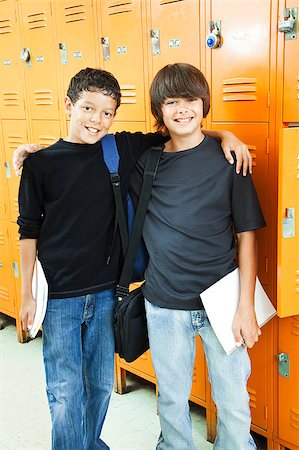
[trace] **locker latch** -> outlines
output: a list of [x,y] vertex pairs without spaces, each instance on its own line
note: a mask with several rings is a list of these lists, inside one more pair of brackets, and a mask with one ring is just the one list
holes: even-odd
[[59,43],[59,48],[61,51],[61,63],[63,64],[67,64],[68,62],[67,45],[66,43],[62,42],[63,43]]
[[291,238],[295,237],[295,208],[293,207],[291,208],[286,208],[286,217],[282,219],[282,237],[285,238]]
[[30,52],[30,49],[28,48],[23,48],[20,54],[20,57],[21,61],[25,62],[28,68],[32,67]]
[[6,178],[11,179],[11,172],[10,163],[8,162],[4,162],[5,169],[6,173]]
[[12,264],[14,275],[15,278],[19,278],[19,274],[18,263],[16,262],[12,262]]
[[103,57],[104,61],[109,61],[110,59],[110,46],[109,37],[102,37],[101,39],[101,43],[103,47]]
[[296,39],[297,37],[298,12],[298,8],[285,8],[283,18],[278,23],[278,31],[281,32],[285,33],[285,39],[288,40]]
[[150,34],[152,46],[152,54],[153,56],[160,55],[161,52],[160,47],[160,30],[155,29],[157,30],[152,29],[151,31],[150,29]]
[[211,49],[220,48],[222,43],[221,32],[221,22],[219,21],[210,21],[209,24],[209,33],[207,37],[206,38],[206,46]]
[[277,355],[278,361],[278,365],[279,375],[285,377],[285,378],[289,378],[290,376],[290,370],[289,355],[285,353],[280,353]]

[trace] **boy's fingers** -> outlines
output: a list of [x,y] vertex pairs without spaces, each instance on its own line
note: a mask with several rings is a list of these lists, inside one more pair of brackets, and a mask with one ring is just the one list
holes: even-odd
[[223,149],[225,157],[230,164],[233,164],[234,163],[234,159],[233,159],[230,147],[226,146]]

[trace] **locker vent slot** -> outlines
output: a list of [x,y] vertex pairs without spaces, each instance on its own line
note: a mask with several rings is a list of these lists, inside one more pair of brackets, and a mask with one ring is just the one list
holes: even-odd
[[257,101],[257,95],[255,94],[257,90],[256,86],[256,82],[257,82],[256,78],[238,77],[240,78],[235,78],[227,79],[223,80],[223,85],[227,86],[222,89],[223,95],[223,101],[227,102],[236,101]]
[[26,142],[26,138],[24,135],[10,134],[7,138],[8,148],[12,150],[13,151],[20,145]]
[[43,28],[47,27],[47,20],[46,13],[44,12],[37,12],[39,13],[30,14],[26,17],[28,17],[28,29],[31,30],[36,29]]
[[252,166],[255,167],[256,165],[256,161],[257,155],[256,150],[256,146],[249,144],[247,144],[249,150],[252,157]]
[[5,243],[4,237],[4,233],[2,232],[0,232],[0,245],[4,245]]
[[64,15],[65,13],[65,23],[70,23],[74,22],[83,21],[87,19],[86,15],[86,11],[85,4],[80,3],[78,4],[74,4],[70,6],[64,8],[65,10]]
[[17,237],[15,241],[15,247],[17,251],[20,251],[20,239]]
[[299,337],[299,318],[294,317],[292,318],[291,327],[291,334],[292,334]]
[[52,90],[36,90],[35,92],[34,90],[35,104],[38,105],[53,105],[53,95]]
[[293,408],[291,408],[290,411],[290,424],[291,428],[295,428],[295,429],[299,430],[299,409]]
[[247,387],[247,390],[249,394],[250,400],[249,399],[249,404],[251,408],[255,408],[257,407],[256,402],[256,391],[253,389],[249,387]]
[[11,33],[13,31],[12,28],[12,24],[11,19],[3,19],[1,20],[0,21],[0,34],[4,34]]
[[118,0],[108,0],[108,14],[111,15],[119,14],[133,11],[133,6],[132,1]]
[[18,216],[19,212],[19,208],[18,199],[18,195],[16,198],[15,196],[13,200],[14,208],[14,209]]
[[39,136],[38,137],[38,143],[41,145],[49,146],[56,142],[58,138],[51,135],[41,135]]
[[167,4],[180,2],[182,1],[186,1],[184,0],[160,0],[160,5],[162,6]]
[[122,95],[121,100],[121,104],[135,104],[137,103],[136,98],[136,86],[134,85],[120,85],[121,89],[121,93]]
[[5,91],[7,92],[3,92],[3,106],[7,107],[12,106],[20,106],[20,98],[18,92],[19,91]]
[[9,299],[9,292],[6,288],[5,290],[2,286],[2,288],[0,288],[0,299],[3,300],[7,301],[8,303]]

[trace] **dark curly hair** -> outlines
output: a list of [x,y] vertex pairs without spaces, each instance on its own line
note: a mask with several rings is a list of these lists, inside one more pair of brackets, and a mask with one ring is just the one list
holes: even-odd
[[103,94],[112,98],[116,101],[116,109],[119,107],[121,98],[121,92],[119,84],[115,77],[110,73],[106,71],[101,69],[90,68],[86,68],[81,70],[71,79],[67,92],[67,96],[69,97],[73,104],[78,100],[80,96],[83,91],[96,92],[100,92]]
[[200,70],[190,64],[182,63],[176,63],[167,65],[158,71],[151,84],[150,90],[151,106],[151,110],[156,121],[155,125],[159,132],[166,129],[163,120],[162,109],[161,109],[164,102],[167,98],[201,98],[203,102],[203,117],[206,117],[210,108],[210,93],[208,84],[204,76]]

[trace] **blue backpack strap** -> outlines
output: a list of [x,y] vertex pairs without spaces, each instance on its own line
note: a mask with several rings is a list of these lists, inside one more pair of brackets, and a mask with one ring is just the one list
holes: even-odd
[[118,171],[119,163],[119,159],[120,159],[115,139],[115,136],[112,134],[107,134],[101,139],[101,143],[103,152],[103,157],[106,165],[110,173],[117,173]]

